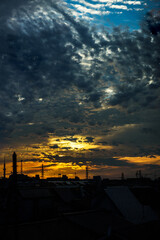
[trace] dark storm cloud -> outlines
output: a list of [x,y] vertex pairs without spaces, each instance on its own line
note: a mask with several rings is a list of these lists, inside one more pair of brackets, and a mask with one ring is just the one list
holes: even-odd
[[[56,98],[56,92],[72,87],[73,84],[78,86],[80,81],[85,83],[88,89],[92,85],[88,78],[90,78],[88,74],[81,69],[80,65],[81,57],[77,52],[82,50],[84,43],[89,47],[95,47],[96,45],[88,28],[84,25],[77,22],[66,13],[58,5],[59,1],[55,2],[49,1],[47,7],[44,6],[44,1],[35,1],[36,5],[32,2],[28,7],[26,4],[26,9],[22,7],[13,13],[11,10],[10,15],[6,21],[2,21],[0,26],[1,36],[0,43],[1,63],[0,67],[1,75],[1,111],[12,120],[12,127],[16,128],[17,123],[22,124],[33,123],[34,117],[37,125],[37,111],[43,114],[42,119],[47,117],[51,108],[51,104],[58,108],[58,116],[59,114],[59,107],[54,98]],[[45,124],[40,123],[38,127],[42,130],[36,133],[41,134],[55,131],[51,126],[46,127]],[[65,118],[70,118],[71,122],[76,123],[80,121],[80,115],[73,115],[69,113]],[[69,108],[69,103],[68,101],[67,111],[63,111],[64,115],[59,117],[64,118]],[[33,132],[36,125],[31,127]],[[48,10],[48,16],[45,15]],[[56,20],[58,15],[59,21]],[[93,78],[94,72],[91,77]]]
[[94,142],[94,138],[92,137],[86,137],[85,142],[92,143]]
[[95,148],[93,149],[89,149],[89,151],[97,152],[101,150],[99,148]]
[[52,145],[54,146],[48,146],[52,149],[56,149],[60,147],[56,144]]
[[102,142],[98,142],[98,144],[106,146],[104,145],[108,145],[108,142],[104,141]]
[[78,138],[75,138],[72,137],[68,138],[64,138],[63,140],[67,141],[76,142],[77,142]]
[[70,147],[63,147],[60,149],[69,150],[73,148]]
[[57,155],[47,154],[44,153],[44,156],[46,160],[52,160],[54,162],[72,162],[73,164],[75,163],[79,165],[86,165],[86,163],[89,163],[90,166],[95,165],[112,166],[119,166],[130,167],[128,166],[136,167],[137,165],[136,163],[132,163],[126,160],[120,160],[117,158],[94,158],[77,157],[75,158],[71,156],[61,156]]
[[[118,35],[119,29],[117,29],[117,35],[113,36],[112,37],[115,42],[115,49],[112,49],[117,55],[115,60],[116,66],[119,70],[119,75],[122,82],[116,85],[117,90],[115,95],[111,98],[110,103],[112,105],[121,105],[128,108],[132,101],[137,105],[141,102],[144,97],[148,103],[158,98],[157,92],[155,91],[151,92],[150,87],[151,84],[157,84],[158,88],[159,78],[160,76],[158,71],[158,67],[160,59],[158,54],[159,50],[159,46],[157,41],[159,40],[159,36],[155,37],[152,37],[149,32],[145,34],[144,32],[139,33],[135,32],[129,35],[127,31],[122,34]],[[150,98],[150,93],[152,95]]]
[[32,148],[37,149],[41,148],[38,146],[32,146]]
[[157,35],[160,31],[160,17],[158,9],[157,11],[155,10],[156,11],[152,11],[148,13],[147,12],[146,19],[147,25],[149,29],[153,35]]
[[[61,1],[19,1],[10,3],[8,9],[4,9],[7,5],[3,3],[3,12],[0,19],[0,104],[1,123],[0,132],[1,142],[12,144],[17,141],[34,143],[47,140],[49,134],[60,136],[73,136],[73,138],[64,138],[69,141],[78,141],[73,135],[80,134],[87,136],[86,141],[91,144],[95,136],[102,135],[102,142],[107,142],[117,147],[121,144],[131,144],[135,145],[137,133],[139,137],[137,145],[143,143],[144,135],[148,134],[147,145],[153,142],[157,144],[159,131],[154,135],[155,128],[152,124],[158,127],[157,113],[159,109],[159,92],[160,80],[159,65],[160,59],[159,55],[160,49],[159,44],[160,36],[158,28],[159,18],[151,15],[143,23],[141,30],[131,32],[118,26],[108,33],[105,29],[99,31],[90,27],[89,24],[76,20]],[[132,128],[125,126],[134,124],[139,127]],[[119,132],[118,126],[124,126],[124,130]],[[152,132],[146,129],[153,129]]]
[[24,4],[28,3],[28,2],[32,0],[15,0],[9,1],[11,0],[1,0],[0,3],[0,14],[1,18],[5,18],[9,16],[11,13],[11,12]]

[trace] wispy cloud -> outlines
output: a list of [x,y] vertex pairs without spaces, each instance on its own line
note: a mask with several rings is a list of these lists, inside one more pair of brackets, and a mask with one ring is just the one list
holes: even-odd
[[68,6],[74,11],[74,15],[77,18],[87,19],[88,21],[96,23],[96,17],[98,20],[98,17],[104,18],[106,15],[106,18],[109,14],[110,16],[115,15],[125,14],[126,11],[134,12],[140,11],[144,11],[144,9],[146,5],[145,1],[131,1],[113,0],[109,1],[103,0],[94,0],[90,1],[84,0],[73,0],[68,2]]

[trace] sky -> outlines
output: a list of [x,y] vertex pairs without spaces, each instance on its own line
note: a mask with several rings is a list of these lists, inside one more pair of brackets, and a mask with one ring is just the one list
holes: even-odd
[[160,177],[160,57],[160,1],[84,0],[1,0],[0,5],[0,176],[3,176],[3,161],[6,161],[7,177],[12,172],[12,153],[16,150],[18,161],[18,169],[20,173],[20,161],[23,160],[23,173],[33,177],[37,174],[41,174],[41,166],[44,165],[45,178],[63,175],[70,177],[78,176],[84,178],[87,164],[89,168],[89,177],[96,175],[109,178],[120,178],[122,171],[126,177],[136,177],[136,170],[141,170],[144,177]]

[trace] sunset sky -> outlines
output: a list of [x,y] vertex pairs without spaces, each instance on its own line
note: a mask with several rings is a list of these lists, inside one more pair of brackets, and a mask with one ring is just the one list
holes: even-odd
[[[160,5],[159,1],[95,0],[0,0],[0,7],[0,178],[3,174],[3,162],[5,158],[8,177],[12,170],[11,160],[13,151],[17,153],[18,161],[23,160],[23,173],[32,176],[36,174],[41,174],[41,166],[44,165],[45,177],[52,177],[67,174],[69,178],[77,176],[85,178],[85,165],[89,165],[89,176],[98,175],[109,178],[120,177],[123,171],[126,177],[135,177],[136,171],[141,169],[143,176],[152,177],[160,177]],[[20,163],[18,163],[18,170],[20,173]]]

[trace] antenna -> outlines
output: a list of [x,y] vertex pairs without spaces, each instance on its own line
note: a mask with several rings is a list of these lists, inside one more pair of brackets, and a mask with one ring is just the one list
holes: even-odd
[[121,180],[124,180],[124,173],[122,171],[121,176]]
[[17,156],[15,152],[14,152],[12,156],[13,166],[13,175],[16,176],[17,174]]
[[42,180],[44,177],[44,168],[42,163]]
[[88,166],[86,166],[86,178],[88,181],[88,173],[89,171]]
[[23,160],[21,158],[21,174],[23,174],[22,164]]
[[6,177],[6,173],[5,160],[5,156],[4,159],[4,169],[3,167],[4,175],[4,180]]
[[15,152],[14,152],[12,156],[13,166],[13,182],[15,187],[16,187],[17,179],[17,156]]

